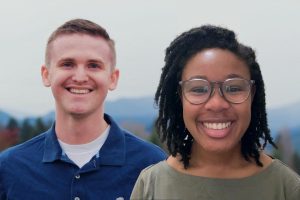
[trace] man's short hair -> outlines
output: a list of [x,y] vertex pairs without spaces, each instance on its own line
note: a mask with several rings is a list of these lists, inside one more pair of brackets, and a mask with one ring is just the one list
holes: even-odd
[[91,21],[83,19],[74,19],[66,22],[55,30],[50,36],[47,42],[45,57],[45,62],[47,67],[48,66],[50,65],[50,44],[57,38],[62,35],[73,34],[84,34],[92,36],[97,36],[101,37],[107,41],[111,50],[112,54],[112,67],[115,67],[116,63],[116,57],[115,44],[113,40],[114,39],[111,39],[109,35],[105,29],[99,25]]

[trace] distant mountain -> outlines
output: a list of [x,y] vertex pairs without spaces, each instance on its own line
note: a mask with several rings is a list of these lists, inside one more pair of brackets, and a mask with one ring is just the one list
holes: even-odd
[[0,110],[0,127],[3,126],[3,127],[7,125],[9,120],[11,117],[11,115],[10,114]]
[[273,135],[276,135],[278,131],[283,128],[295,129],[296,130],[299,126],[300,128],[300,102],[296,103],[295,103],[278,108],[272,109],[268,109],[268,116],[269,126],[271,130]]
[[112,115],[119,116],[137,116],[150,115],[152,116],[156,115],[156,111],[157,111],[154,107],[154,98],[152,97],[143,97],[139,98],[123,98],[113,101],[107,101],[105,104],[105,112],[106,112]]
[[131,122],[134,123],[139,123],[144,124],[146,129],[149,130],[153,127],[153,123],[157,115],[158,110],[154,108],[154,101],[152,97],[143,97],[141,98],[125,98],[119,99],[115,101],[107,101],[105,105],[105,112],[110,115],[119,123],[121,123],[125,121],[129,123]]
[[8,113],[10,114],[8,115],[15,117],[13,118],[22,119],[29,116],[31,114],[29,113],[21,112],[21,111],[10,108],[11,109],[6,108],[2,110],[3,112]]
[[290,130],[291,132],[291,141],[293,145],[293,146],[295,149],[299,154],[300,156],[300,125],[296,128],[294,128]]
[[[157,108],[155,110],[153,97],[142,97],[140,98],[123,98],[113,101],[107,101],[105,104],[105,112],[113,117],[117,122],[121,124],[125,123],[130,124],[142,124],[147,130],[151,130],[155,119],[157,115]],[[52,111],[43,116],[28,116],[25,118],[34,124],[36,117],[42,117],[43,122],[50,122],[54,120],[56,112]],[[12,115],[5,112],[0,112],[0,124],[7,124],[8,120]],[[25,117],[20,118],[17,116],[12,116],[19,120],[21,123]]]
[[[148,130],[152,128],[155,119],[158,111],[155,107],[153,97],[147,96],[148,97],[134,98],[123,98],[113,101],[107,101],[105,104],[105,112],[113,116],[116,121],[120,123],[126,121],[126,122],[139,123],[144,125]],[[286,127],[292,130],[292,133],[300,127],[300,102],[274,109],[267,109],[268,116],[269,126],[274,137],[281,129]],[[10,114],[6,112],[0,111],[0,125],[5,125],[8,121],[11,116]],[[44,122],[54,121],[54,112],[52,111],[42,117]],[[29,119],[34,120],[37,116],[28,116]],[[20,120],[17,116],[13,116]]]

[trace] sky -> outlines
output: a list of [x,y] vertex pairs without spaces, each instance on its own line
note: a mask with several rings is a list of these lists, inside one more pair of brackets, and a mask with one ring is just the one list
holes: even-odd
[[120,79],[117,89],[109,93],[108,100],[114,100],[122,98],[153,96],[157,87],[164,62],[164,54],[167,47],[174,38],[183,32],[195,27],[207,24],[220,25],[235,31],[240,42],[250,46],[255,49],[265,82],[267,103],[267,108],[275,108],[300,101],[300,27],[299,23],[300,15],[300,0],[254,0],[250,1],[234,0],[220,1],[214,0],[209,1],[197,0],[89,0],[84,1],[74,0],[53,0],[49,1],[33,0],[20,1],[14,0],[0,0],[0,53],[1,57],[0,72],[0,109],[21,114],[42,115],[54,109],[54,101],[50,89],[43,86],[40,74],[40,68],[44,61],[44,53],[46,42],[50,34],[59,26],[69,19],[82,18],[96,22],[105,28],[116,42],[117,58],[117,66],[120,70]]

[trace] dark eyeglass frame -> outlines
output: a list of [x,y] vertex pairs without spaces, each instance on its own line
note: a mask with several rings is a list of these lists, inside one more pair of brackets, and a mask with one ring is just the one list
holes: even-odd
[[[239,104],[245,102],[249,97],[253,87],[255,85],[255,81],[253,80],[249,80],[241,78],[230,78],[223,81],[209,81],[205,79],[197,78],[191,78],[191,79],[180,81],[179,82],[180,87],[181,85],[181,90],[185,99],[190,103],[194,105],[198,105],[206,102],[211,98],[215,91],[215,85],[218,85],[219,94],[228,102],[234,104]],[[207,82],[210,87],[210,93],[206,100],[202,101],[198,103],[192,102],[186,97],[184,87],[185,84],[192,81],[196,81],[199,80]],[[233,101],[227,98],[225,94],[224,96],[223,87],[224,83],[225,83],[229,81],[233,81],[235,80],[241,80],[247,82],[249,90],[247,95],[243,100],[239,101]]]

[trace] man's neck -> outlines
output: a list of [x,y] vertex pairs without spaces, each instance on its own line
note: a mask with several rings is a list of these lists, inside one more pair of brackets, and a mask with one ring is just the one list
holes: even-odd
[[56,119],[55,130],[58,138],[62,141],[69,144],[83,144],[88,143],[99,137],[102,132],[106,129],[108,125],[104,119],[104,114],[102,113],[97,113],[86,116],[70,115],[64,115],[61,113],[57,113],[56,115]]

